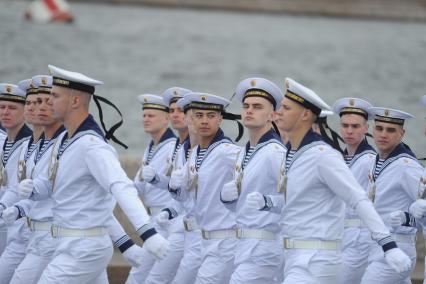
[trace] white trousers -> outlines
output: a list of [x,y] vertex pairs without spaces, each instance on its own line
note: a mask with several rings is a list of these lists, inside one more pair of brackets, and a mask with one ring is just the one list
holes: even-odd
[[339,283],[342,264],[340,251],[334,250],[322,250],[286,249],[284,255],[285,260],[284,277],[284,284],[335,284]]
[[169,250],[167,255],[164,259],[156,261],[151,270],[145,282],[147,284],[164,284],[171,283],[175,276],[181,260],[183,255],[184,245],[184,232],[171,233],[168,238],[169,244]]
[[0,283],[9,283],[13,275],[15,270],[19,265],[22,261],[26,255],[26,249],[28,244],[27,242],[11,241],[7,246],[3,252],[0,258]]
[[36,231],[31,233],[30,240],[27,249],[27,253],[24,259],[19,265],[16,270],[11,281],[11,284],[28,284],[37,283],[43,271],[52,259],[57,246],[58,239],[52,237],[50,231]]
[[389,283],[396,284],[405,284],[411,283],[411,274],[414,269],[416,261],[416,251],[414,243],[404,243],[398,242],[397,244],[399,248],[405,252],[409,256],[412,261],[412,266],[410,270],[404,273],[398,273],[393,270],[387,263],[384,257],[384,253],[381,247],[377,244],[373,244],[370,252],[369,263],[361,282],[363,284],[385,284]]
[[82,284],[97,283],[100,276],[105,270],[112,256],[113,252],[112,243],[109,235],[82,238],[66,237],[58,238],[58,246],[53,258],[44,271],[38,283],[43,284],[51,283],[54,284]]
[[182,284],[180,283],[192,284],[194,283],[201,263],[201,242],[202,238],[200,229],[195,231],[185,232],[185,236],[184,253],[183,257],[181,261],[175,277],[172,283],[175,284]]
[[[143,246],[142,249],[142,264],[138,267],[132,267],[130,271],[129,275],[126,281],[126,284],[136,284],[145,283],[146,280],[150,272],[156,261],[156,260]],[[154,223],[156,231],[164,237],[167,238],[168,234],[167,230],[164,228]]]
[[344,230],[344,236],[342,242],[342,250],[343,270],[341,275],[342,277],[340,283],[343,284],[359,284],[364,274],[368,264],[368,260],[370,248],[373,242],[371,238],[371,233],[365,228],[361,228],[351,227]]
[[237,242],[236,254],[234,262],[236,268],[231,277],[230,283],[235,284],[281,283],[282,279],[280,275],[284,272],[281,272],[283,260],[283,243],[281,238],[274,241],[269,240],[247,239],[239,239]]
[[195,283],[198,284],[216,284],[229,283],[231,275],[234,270],[234,260],[237,238],[230,238],[228,239],[210,239],[208,240],[202,239],[201,249],[202,261],[200,268],[199,268]]

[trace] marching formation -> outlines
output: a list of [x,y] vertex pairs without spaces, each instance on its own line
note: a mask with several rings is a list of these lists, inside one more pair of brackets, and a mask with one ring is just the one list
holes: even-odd
[[[109,140],[126,147],[113,133],[123,122],[106,129],[100,103],[106,103],[120,112],[111,102],[95,94],[95,87],[104,83],[79,73],[48,65],[50,75],[38,75],[17,84],[0,84],[1,161],[0,170],[0,283],[109,283],[106,271],[115,245],[132,267],[126,283],[173,283],[177,284],[204,283],[277,283],[342,284],[411,283],[410,277],[416,262],[416,231],[426,225],[426,173],[414,154],[403,141],[405,135],[404,122],[414,116],[401,110],[373,106],[361,98],[341,98],[330,106],[313,91],[288,77],[282,89],[265,78],[247,78],[236,86],[235,97],[241,104],[240,116],[226,111],[231,102],[223,97],[176,87],[168,88],[162,95],[144,94],[136,97],[142,107],[144,132],[152,138],[142,157],[141,165],[133,181],[127,177]],[[121,208],[144,243],[142,247],[135,244],[112,214],[117,203]],[[236,144],[220,129],[223,119],[236,121],[239,131],[237,142],[245,129],[249,134],[244,147]],[[340,116],[340,135],[329,128],[326,118],[331,115]],[[100,126],[88,111],[93,99],[99,111]],[[370,120],[372,124],[372,146],[368,141]]]

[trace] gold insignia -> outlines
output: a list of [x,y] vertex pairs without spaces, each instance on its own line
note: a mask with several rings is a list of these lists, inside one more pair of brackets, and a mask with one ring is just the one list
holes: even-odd
[[201,96],[201,100],[204,101],[208,100],[207,99],[207,96],[203,96],[205,95]]
[[7,93],[11,93],[12,91],[12,87],[10,86],[6,86],[6,91]]
[[355,100],[354,99],[350,99],[349,103],[351,107],[352,105],[352,108],[355,104]]
[[240,170],[240,166],[238,165],[237,164],[235,168],[237,172],[238,171]]
[[47,85],[47,78],[46,77],[42,77],[41,81],[43,85]]
[[385,116],[389,116],[389,111],[390,110],[386,109],[385,108],[384,113]]
[[256,86],[256,80],[251,80],[250,83],[252,87]]
[[144,98],[144,102],[147,103],[148,101],[148,99],[146,98]]

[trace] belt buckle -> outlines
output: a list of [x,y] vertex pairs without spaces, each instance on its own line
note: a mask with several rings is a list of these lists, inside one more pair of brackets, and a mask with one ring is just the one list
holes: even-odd
[[284,248],[287,249],[291,249],[293,246],[293,241],[291,239],[285,238],[284,241]]
[[202,232],[202,238],[206,240],[208,239],[208,232],[203,230],[202,230],[201,234]]
[[243,233],[243,229],[241,228],[236,228],[236,238],[240,239],[241,237],[242,239]]
[[31,230],[32,230],[31,223],[31,218],[30,217],[26,217],[27,221],[27,224],[30,229]]

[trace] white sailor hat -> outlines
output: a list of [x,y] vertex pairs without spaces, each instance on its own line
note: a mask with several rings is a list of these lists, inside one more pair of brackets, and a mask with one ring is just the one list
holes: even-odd
[[26,96],[31,95],[36,95],[37,93],[36,87],[34,85],[32,81],[32,79],[24,79],[26,80],[22,80],[18,83],[18,87],[25,92],[26,92]]
[[322,110],[331,110],[329,106],[313,91],[304,86],[290,78],[286,78],[285,81],[286,92],[285,93],[285,97],[293,101],[298,103],[304,107],[310,110],[318,116]]
[[377,121],[391,123],[400,125],[404,125],[405,120],[408,119],[413,118],[414,116],[406,112],[394,109],[379,107],[372,107],[370,110],[372,114],[376,115],[375,116],[374,120]]
[[222,97],[206,93],[201,93],[193,92],[188,94],[184,97],[190,102],[188,109],[192,109],[213,110],[223,112],[225,109],[230,103],[230,101]]
[[282,92],[278,86],[272,82],[266,79],[262,78],[247,78],[239,83],[236,88],[235,93],[237,98],[243,103],[246,98],[255,96],[264,98],[272,103],[274,110],[277,110],[281,101],[283,98]]
[[9,101],[21,103],[25,103],[26,99],[26,92],[20,88],[16,85],[12,84],[2,83],[0,85],[0,100],[5,101]]
[[192,92],[191,90],[179,87],[171,87],[163,92],[162,96],[165,104],[168,106],[171,104],[176,102],[186,94]]
[[143,110],[148,109],[152,109],[161,110],[169,113],[169,109],[168,105],[166,105],[161,96],[150,94],[142,94],[137,96],[138,101],[142,104],[142,108]]
[[103,82],[91,78],[83,74],[62,69],[52,65],[48,65],[49,70],[53,78],[52,83],[53,86],[57,86],[64,87],[81,91],[91,94],[95,94],[95,86],[102,85]]
[[373,118],[373,116],[370,111],[370,110],[373,106],[368,102],[364,100],[357,98],[341,98],[334,103],[332,108],[335,113],[339,114],[340,117],[345,114],[356,114],[361,116],[368,120]]
[[320,114],[318,115],[316,120],[315,123],[319,123],[328,121],[327,120],[327,117],[331,116],[335,113],[332,111],[326,110],[322,110]]
[[185,96],[181,98],[176,102],[176,106],[184,111],[185,114],[189,108],[190,102],[186,97],[187,96]]
[[48,75],[37,75],[32,78],[32,82],[37,91],[37,93],[46,94],[50,95],[51,93],[53,78],[52,76]]
[[422,104],[426,106],[426,95],[424,95],[423,97],[422,95],[421,102]]

